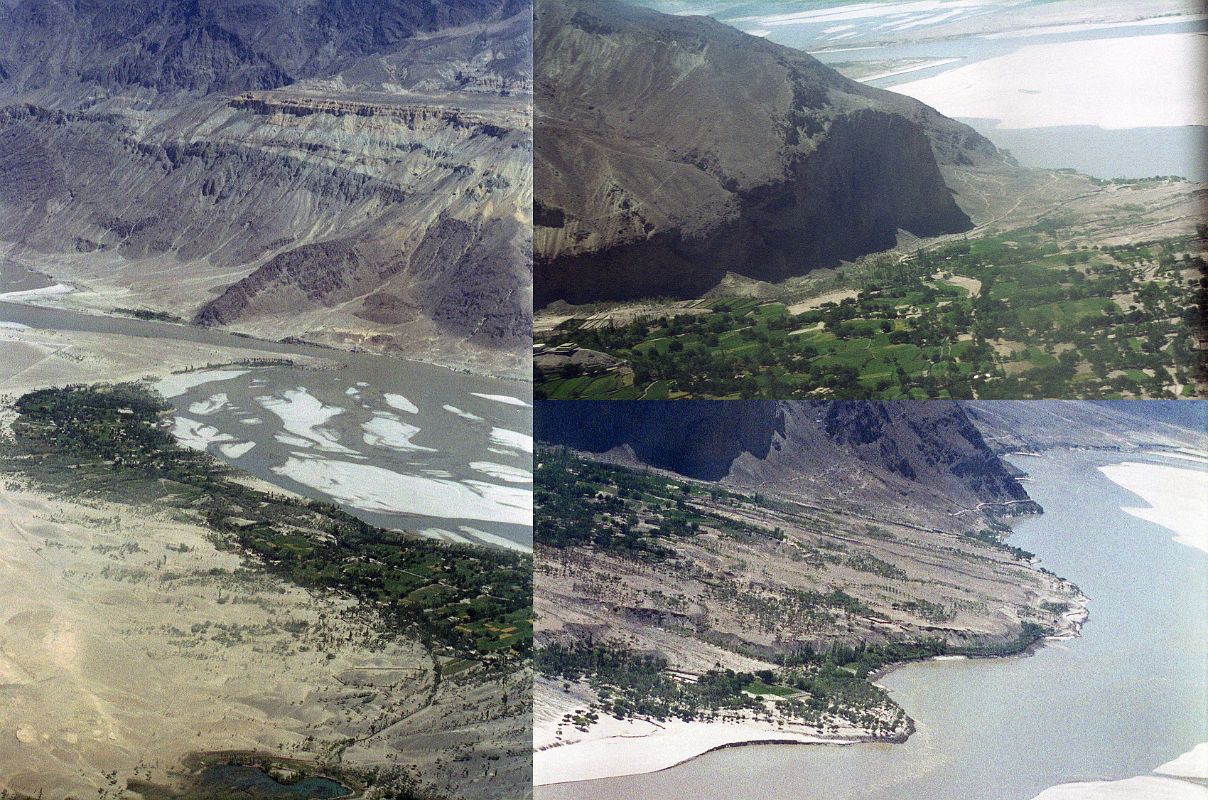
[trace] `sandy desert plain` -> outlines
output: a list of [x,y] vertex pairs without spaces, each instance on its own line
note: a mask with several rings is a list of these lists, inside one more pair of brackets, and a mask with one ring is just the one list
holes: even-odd
[[[206,797],[196,777],[231,752],[269,756],[277,773],[330,775],[316,796],[358,795],[373,781],[481,797],[513,797],[528,794],[531,675],[526,668],[485,674],[472,662],[456,663],[390,630],[380,614],[340,592],[308,590],[266,572],[237,552],[216,546],[214,532],[195,516],[167,505],[116,503],[37,485],[11,472],[0,477],[0,609],[0,789],[10,797]],[[37,327],[0,321],[0,452],[12,445],[13,402],[24,393],[41,387],[165,378],[184,369],[281,357],[250,339],[233,346],[177,339]],[[233,478],[257,490],[288,496],[289,490],[244,473]],[[336,365],[319,357],[293,355],[295,367],[324,370]],[[10,316],[28,316],[21,305]]]

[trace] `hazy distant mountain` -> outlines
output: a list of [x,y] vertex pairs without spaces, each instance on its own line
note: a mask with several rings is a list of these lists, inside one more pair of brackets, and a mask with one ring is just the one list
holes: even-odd
[[1068,447],[1114,450],[1148,449],[1154,447],[1208,449],[1208,404],[1198,401],[1085,401],[1044,400],[1027,402],[983,401],[963,404],[993,448],[1000,452]]
[[529,338],[531,311],[531,4],[525,0],[167,0],[115,2],[8,0],[0,5],[0,239],[18,259],[91,287],[131,293],[120,305],[149,306],[266,336],[301,336],[339,345],[404,351],[496,367],[520,368]]
[[748,35],[706,17],[670,16],[612,0],[549,0],[540,4],[536,17],[537,117],[535,169],[537,302],[580,302],[659,295],[696,296],[711,287],[728,271],[773,281],[894,245],[899,228],[921,236],[965,230],[971,225],[941,177],[940,165],[1003,164],[1002,156],[980,135],[914,100],[850,81],[804,53]]

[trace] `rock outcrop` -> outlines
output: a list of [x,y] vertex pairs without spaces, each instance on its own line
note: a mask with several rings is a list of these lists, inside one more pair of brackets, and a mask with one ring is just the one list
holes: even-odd
[[126,289],[144,306],[273,338],[286,336],[524,372],[531,326],[532,7],[522,0],[376,2],[309,0],[305,3],[162,0],[152,3],[63,4],[21,0],[0,7],[0,242],[13,257],[63,278],[112,293]]
[[1006,164],[991,144],[971,129],[913,100],[850,81],[804,53],[755,38],[704,17],[667,16],[612,0],[549,0],[538,8],[536,34],[537,64],[535,238],[537,302],[617,300],[656,295],[697,296],[731,272],[763,280],[779,280],[895,245],[900,229],[922,237],[971,228],[941,176],[941,165]]

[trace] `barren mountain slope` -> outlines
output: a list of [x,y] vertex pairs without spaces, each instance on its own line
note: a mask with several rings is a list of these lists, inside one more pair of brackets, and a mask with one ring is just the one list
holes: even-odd
[[[859,660],[859,678],[881,663],[944,653],[998,654],[1018,651],[1045,634],[1076,632],[1086,613],[1078,588],[1031,563],[1028,555],[1004,542],[1006,515],[1040,511],[1002,461],[990,450],[960,406],[948,403],[714,403],[680,401],[635,403],[631,413],[609,415],[615,404],[542,404],[536,437],[544,443],[537,456],[535,633],[549,674],[566,678],[567,648],[600,648],[654,656],[669,670],[708,682],[711,669],[777,669],[775,681],[789,692],[803,668],[807,677]],[[909,721],[881,708],[840,692],[824,724],[805,721],[822,732],[898,739],[909,732]],[[591,693],[607,684],[628,697],[628,680],[599,665],[583,700],[559,700],[546,681],[538,682],[538,707],[602,701]],[[679,434],[664,453],[646,433],[656,427]],[[560,410],[574,405],[585,424],[576,431]],[[815,700],[834,690],[814,687]]]
[[265,336],[298,336],[343,346],[359,346],[516,370],[528,343],[531,314],[531,21],[527,3],[504,0],[465,3],[241,2],[74,5],[67,9],[27,0],[0,13],[0,244],[7,256],[82,286],[77,303],[103,309],[139,304]]
[[586,302],[668,294],[690,296],[709,289],[729,271],[756,278],[776,280],[894,245],[899,228],[923,236],[959,231],[971,226],[940,175],[942,165],[1006,166],[991,144],[972,130],[915,101],[849,81],[806,54],[747,35],[705,17],[667,16],[614,1],[550,0],[537,13],[536,248],[538,305],[554,301]]
[[765,492],[796,500],[827,504],[830,508],[904,519],[946,527],[941,521],[951,513],[983,503],[1033,504],[960,407],[951,402],[787,402],[682,401],[617,404],[605,402],[545,403],[536,418],[536,438],[593,453],[607,453],[612,461],[661,468],[693,479],[717,482],[726,487]]

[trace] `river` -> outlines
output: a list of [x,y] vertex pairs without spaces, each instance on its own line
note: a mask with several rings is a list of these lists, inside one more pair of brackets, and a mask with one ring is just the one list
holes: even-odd
[[1141,776],[1208,740],[1208,701],[1203,690],[1208,659],[1208,555],[1172,541],[1172,532],[1122,512],[1121,506],[1145,506],[1136,496],[1110,482],[1097,468],[1104,464],[1147,460],[1196,470],[1194,462],[1090,452],[1058,451],[1035,457],[1017,457],[1017,464],[1031,474],[1027,489],[1047,513],[1020,521],[1010,542],[1040,555],[1042,565],[1077,583],[1090,598],[1090,618],[1078,640],[1051,642],[1028,657],[924,662],[898,668],[880,681],[916,721],[918,730],[905,744],[840,747],[753,746],[717,751],[663,772],[540,788],[537,798],[722,798],[746,800],[1029,800],[1050,786],[1077,781]]
[[[336,369],[316,370],[285,366],[232,370],[188,377],[206,382],[165,391],[176,410],[176,433],[223,460],[283,488],[313,498],[333,501],[372,524],[421,532],[438,539],[531,550],[531,384],[464,373],[436,365],[374,355],[247,338],[214,329],[0,302],[0,321],[43,329],[108,333],[162,340],[180,340],[252,350],[255,357],[313,356],[334,362]],[[0,281],[0,290],[37,289],[36,280],[14,270]]]

